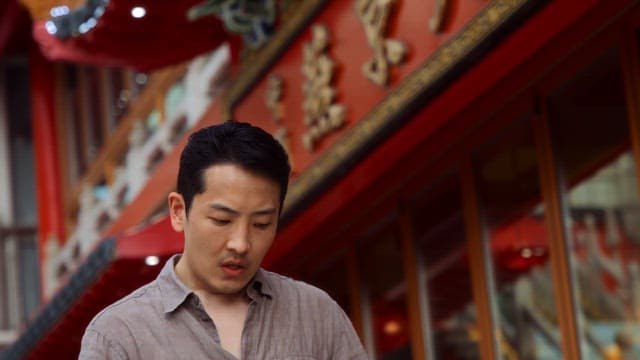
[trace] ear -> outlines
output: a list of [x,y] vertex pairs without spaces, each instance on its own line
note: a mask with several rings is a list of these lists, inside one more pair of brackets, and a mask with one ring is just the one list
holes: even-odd
[[171,224],[173,229],[177,232],[183,232],[186,221],[186,211],[184,199],[182,195],[176,192],[171,192],[168,196],[168,200],[170,215]]

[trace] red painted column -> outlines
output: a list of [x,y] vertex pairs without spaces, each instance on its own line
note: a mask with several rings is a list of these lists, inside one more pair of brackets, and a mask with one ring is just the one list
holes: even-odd
[[34,147],[38,218],[38,241],[41,284],[41,292],[44,296],[46,253],[46,245],[49,238],[55,238],[61,246],[64,239],[64,221],[61,191],[61,184],[58,159],[58,145],[56,137],[55,114],[55,82],[54,67],[52,63],[45,59],[36,45],[32,44],[29,56],[30,89],[31,95],[31,117]]

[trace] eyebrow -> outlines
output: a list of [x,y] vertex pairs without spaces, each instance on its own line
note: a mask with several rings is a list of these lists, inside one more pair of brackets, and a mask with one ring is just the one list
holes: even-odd
[[[239,215],[240,213],[236,210],[224,205],[216,203],[210,205],[210,208],[228,213],[232,215]],[[266,209],[260,210],[253,212],[252,215],[269,215],[274,214],[278,211],[274,208],[270,208]]]

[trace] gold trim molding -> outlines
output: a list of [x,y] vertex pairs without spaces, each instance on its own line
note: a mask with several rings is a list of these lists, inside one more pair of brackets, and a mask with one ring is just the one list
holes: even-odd
[[479,43],[495,33],[499,28],[516,13],[530,3],[537,0],[494,0],[472,19],[455,35],[394,89],[384,100],[379,103],[366,115],[347,132],[313,164],[298,177],[290,186],[285,203],[284,212],[288,212],[325,181],[327,177],[339,170],[345,161],[357,155],[358,151],[368,144],[371,139],[382,131],[408,105],[432,86],[456,65],[460,63]]

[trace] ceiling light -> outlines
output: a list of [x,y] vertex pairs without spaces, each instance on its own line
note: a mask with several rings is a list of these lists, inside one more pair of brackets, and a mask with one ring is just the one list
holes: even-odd
[[531,248],[526,247],[521,249],[521,257],[525,258],[529,258],[532,257],[533,253],[533,252]]
[[159,257],[157,256],[147,256],[145,259],[145,264],[149,266],[155,266],[159,264]]
[[83,34],[87,33],[90,29],[89,25],[87,23],[83,23],[79,25],[78,29],[81,34]]
[[63,5],[61,6],[54,7],[50,10],[50,14],[52,17],[56,17],[63,16],[69,14],[69,7]]
[[402,326],[398,321],[394,320],[389,320],[384,324],[383,328],[383,332],[387,335],[393,336],[398,334],[402,331]]
[[131,15],[135,18],[141,18],[145,16],[146,14],[146,9],[143,7],[137,6],[131,9]]
[[103,6],[99,6],[95,8],[94,13],[94,17],[98,18],[102,16],[103,15],[105,11],[105,7]]
[[56,34],[58,29],[54,22],[49,20],[50,21],[46,21],[45,26],[46,29],[49,34]]
[[92,17],[93,18],[88,19],[86,22],[87,25],[90,29],[96,26],[97,25],[97,21],[96,19]]

